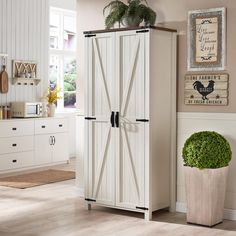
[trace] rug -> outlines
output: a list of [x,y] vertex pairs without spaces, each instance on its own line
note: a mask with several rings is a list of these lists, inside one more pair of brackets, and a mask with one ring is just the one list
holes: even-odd
[[76,178],[75,177],[75,172],[73,171],[67,171],[50,169],[48,170],[24,174],[8,177],[0,178],[0,186],[12,187],[15,188],[24,189],[42,185],[68,180]]

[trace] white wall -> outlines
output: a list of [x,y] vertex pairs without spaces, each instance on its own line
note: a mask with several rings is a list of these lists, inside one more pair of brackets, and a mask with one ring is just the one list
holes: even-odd
[[[6,53],[9,55],[7,63],[7,69],[10,80],[10,86],[8,94],[0,94],[0,104],[4,104],[13,101],[34,101],[41,97],[43,92],[47,88],[48,72],[48,30],[49,24],[48,9],[48,0],[0,0],[0,53]],[[42,79],[42,82],[37,86],[11,85],[12,69],[12,60],[32,60],[38,62],[38,77]]]
[[76,10],[76,0],[50,0],[50,6],[54,7],[59,8],[70,10]]

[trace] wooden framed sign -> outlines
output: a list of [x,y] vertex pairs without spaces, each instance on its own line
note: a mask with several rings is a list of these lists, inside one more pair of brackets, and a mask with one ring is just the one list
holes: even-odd
[[225,42],[226,20],[225,22],[226,8],[215,8],[213,9],[190,11],[188,14],[188,60],[187,62],[189,71],[216,70],[224,70],[225,66]]
[[187,74],[185,77],[185,104],[190,105],[228,105],[228,85],[229,75],[227,74],[192,74]]

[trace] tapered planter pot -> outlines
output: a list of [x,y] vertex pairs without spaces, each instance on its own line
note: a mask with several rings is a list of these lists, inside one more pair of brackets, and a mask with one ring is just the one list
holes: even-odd
[[205,169],[201,170],[197,168],[185,167],[186,188],[187,200],[187,222],[201,225],[212,226],[217,224],[223,221],[224,204],[226,188],[226,184],[228,172],[229,167],[225,167],[216,169]]
[[55,116],[55,112],[56,106],[53,102],[52,104],[48,104],[48,116],[50,117],[54,117]]

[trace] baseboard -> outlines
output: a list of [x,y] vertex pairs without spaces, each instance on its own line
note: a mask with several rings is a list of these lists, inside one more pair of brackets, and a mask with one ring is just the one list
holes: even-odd
[[235,220],[236,222],[236,210],[230,209],[224,209],[224,219],[233,220]]
[[186,203],[180,202],[176,202],[176,212],[186,213],[187,212],[187,208]]
[[[236,220],[236,210],[230,209],[224,209],[224,219],[229,220]],[[180,202],[176,202],[176,210],[177,212],[186,213],[187,209],[186,203]]]
[[178,112],[177,114],[177,118],[180,119],[192,119],[215,120],[236,120],[236,113],[217,113],[199,112]]

